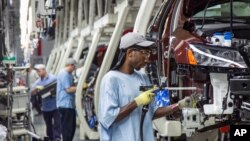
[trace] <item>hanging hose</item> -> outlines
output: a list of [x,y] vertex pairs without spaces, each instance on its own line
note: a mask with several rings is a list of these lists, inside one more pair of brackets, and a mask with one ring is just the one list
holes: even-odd
[[140,123],[140,133],[141,141],[143,141],[143,125],[146,114],[148,110],[148,105],[145,105],[144,107],[143,105],[142,112]]
[[[149,108],[149,105],[145,105],[142,107],[142,111],[140,123],[140,135],[141,141],[143,141],[143,125],[146,114]],[[146,91],[152,88],[154,86],[140,86],[139,90],[140,88],[140,91]]]

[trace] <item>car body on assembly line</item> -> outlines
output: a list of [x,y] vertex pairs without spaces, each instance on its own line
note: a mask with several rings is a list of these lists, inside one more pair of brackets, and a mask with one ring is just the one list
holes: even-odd
[[[250,14],[248,9],[250,5],[250,1],[244,0],[169,0],[164,2],[149,27],[147,33],[147,37],[157,42],[157,55],[153,56],[151,64],[147,66],[147,71],[150,78],[153,83],[165,87],[169,88],[170,94],[170,99],[173,103],[186,96],[191,96],[196,98],[197,102],[190,108],[183,109],[181,121],[182,129],[186,134],[187,137],[191,137],[195,133],[224,128],[236,124],[247,124],[250,119],[250,86],[249,88],[250,80],[249,70],[250,64],[249,58],[250,54],[249,50],[250,40]],[[167,117],[168,120],[179,120],[179,118]]]

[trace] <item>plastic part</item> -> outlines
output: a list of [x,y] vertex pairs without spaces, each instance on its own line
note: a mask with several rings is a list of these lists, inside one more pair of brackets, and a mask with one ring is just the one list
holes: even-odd
[[163,107],[171,105],[170,104],[170,100],[169,91],[165,89],[161,90],[159,90],[155,91],[156,97],[155,95],[155,99],[156,105],[159,107]]
[[[223,114],[232,114],[233,112],[233,106],[229,107],[228,104],[229,103],[233,103],[232,99],[230,97],[230,91],[228,85],[227,74],[219,73],[210,73],[211,83],[213,87],[213,104],[208,104],[204,105],[204,113],[208,115],[214,114],[218,115]],[[222,106],[225,105],[226,105],[226,107]],[[224,101],[226,102],[223,102]]]
[[189,48],[187,53],[189,54],[187,54],[189,63],[191,65],[197,65],[197,62],[194,56],[192,51],[191,51]]
[[169,121],[164,118],[160,118],[158,119],[157,119],[153,121],[153,125],[154,129],[156,129],[157,130],[159,135],[164,136],[175,137],[180,136],[182,132],[181,131],[181,122],[179,121]]

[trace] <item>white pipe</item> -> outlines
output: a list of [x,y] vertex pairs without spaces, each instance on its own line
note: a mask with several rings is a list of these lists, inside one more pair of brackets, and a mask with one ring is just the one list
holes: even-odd
[[95,96],[94,94],[95,99],[94,104],[95,102],[95,110],[97,114],[98,112],[99,94],[100,83],[102,78],[105,74],[110,68],[112,62],[116,51],[118,47],[118,45],[122,31],[126,22],[126,21],[129,11],[130,8],[128,4],[124,1],[126,4],[118,13],[118,20],[113,33],[111,37],[110,42],[103,60],[103,62],[100,69],[96,82],[95,89]]
[[250,103],[244,102],[242,102],[243,105],[250,106]]
[[78,12],[77,16],[78,14],[77,21],[78,19],[77,25],[79,29],[82,27],[82,23],[83,19],[82,20],[83,10],[83,0],[79,0],[78,3]]
[[57,69],[56,74],[58,74],[62,68],[64,68],[66,62],[69,57],[73,47],[73,43],[74,39],[73,38],[69,38],[69,41],[65,43],[66,49],[65,53],[63,55],[58,63],[59,63]]
[[89,23],[89,12],[88,7],[89,9],[88,1],[90,0],[85,0],[83,1],[84,3],[84,14],[85,20],[85,24]]
[[110,13],[111,13],[111,2],[113,1],[109,0],[105,0],[105,14]]
[[55,74],[56,68],[56,67],[58,64],[57,63],[60,58],[61,54],[61,53],[60,49],[59,51],[55,53],[55,59],[51,66],[50,72],[53,74]]
[[79,43],[76,51],[73,58],[77,61],[78,61],[82,53],[82,51],[85,46],[84,47],[85,43],[84,36],[80,36],[79,41]]
[[85,126],[84,131],[84,132],[89,133],[94,132],[89,128],[88,127],[88,123],[87,123],[85,118],[84,117],[84,112],[83,114],[84,109],[83,108],[82,97],[82,93],[83,89],[82,89],[91,65],[96,52],[98,46],[98,42],[99,42],[101,36],[102,30],[100,27],[94,34],[94,36],[90,47],[88,52],[87,57],[80,76],[77,86],[75,102],[76,104],[76,108],[80,122],[81,122],[80,124]]
[[250,108],[249,108],[245,106],[241,106],[241,108],[246,110],[250,111]]
[[63,23],[64,27],[63,32],[63,40],[61,41],[66,41],[67,40],[68,30],[67,32],[68,28],[68,21],[70,20],[69,17],[68,10],[69,12],[69,4],[68,6],[69,0],[65,0],[65,4],[64,7],[65,5],[64,15],[64,19]]
[[145,35],[147,30],[149,21],[150,21],[151,15],[155,5],[156,1],[157,0],[143,0],[142,2],[138,13],[136,19],[134,26],[133,32],[139,33],[143,35]]
[[178,91],[185,90],[197,90],[197,88],[195,87],[164,87],[164,89],[171,90],[180,90]]
[[59,35],[57,36],[59,37],[58,42],[54,48],[56,48],[60,47],[61,44],[63,40],[63,34],[62,33],[64,29],[63,23],[64,25],[64,18],[62,17],[66,16],[64,14],[65,9],[63,7],[63,9],[59,11],[59,14],[60,16],[58,20],[59,20],[58,26],[57,26],[59,31],[58,32]]
[[62,45],[59,52],[57,54],[57,58],[55,64],[54,62],[53,70],[53,74],[57,74],[57,69],[60,65],[60,61],[62,58],[65,52],[65,48],[62,46],[64,45]]
[[58,59],[60,54],[60,50],[54,53],[54,59],[49,68],[48,67],[48,71],[50,71],[53,75],[55,71],[55,69],[54,71],[55,65],[58,65],[56,64],[55,64]]
[[90,0],[90,4],[89,9],[90,13],[89,11],[89,25],[92,27],[93,26],[96,14],[95,15],[96,5],[96,0]]
[[34,133],[30,131],[27,131],[28,134],[37,139],[41,139],[41,137]]
[[69,30],[70,32],[73,31],[73,24],[75,15],[74,14],[74,10],[75,6],[74,8],[75,0],[71,0],[70,3],[70,17],[69,26]]
[[55,69],[55,75],[57,75],[61,69],[60,66],[61,68],[61,61],[63,58],[66,51],[65,47],[64,49],[63,47],[62,50],[60,54],[59,61],[58,59],[56,63],[57,65]]
[[[55,37],[54,46],[58,45],[59,41],[58,43],[59,37],[58,38],[59,32],[59,26],[56,26],[55,29]],[[58,22],[60,18],[59,11],[55,11],[56,14],[56,18]]]
[[54,48],[51,52],[50,57],[49,55],[49,59],[46,65],[46,70],[50,71],[51,69],[52,62],[54,61],[55,57],[55,50]]
[[51,71],[53,62],[55,61],[56,55],[54,52],[53,54],[51,54],[48,62],[46,66],[46,70],[48,70],[50,72]]
[[[152,12],[154,8],[156,1],[157,0],[143,0],[140,6],[140,8],[136,17],[135,23],[134,25],[133,32],[137,33],[141,33],[140,34],[145,36],[147,30],[148,24],[150,20]],[[145,72],[145,68],[142,68],[141,70],[144,74]]]
[[98,16],[99,18],[103,16],[103,4],[104,4],[102,0],[98,0],[97,2],[98,12]]

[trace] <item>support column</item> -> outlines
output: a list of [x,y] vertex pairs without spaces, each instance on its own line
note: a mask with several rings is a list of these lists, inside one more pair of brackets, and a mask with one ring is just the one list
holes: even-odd
[[84,36],[80,36],[79,41],[79,43],[76,51],[73,58],[77,61],[79,60],[81,54],[84,47],[85,47],[84,44],[85,46],[85,41]]
[[64,52],[65,49],[61,47],[64,45],[62,45],[58,48],[57,52],[56,59],[53,65],[52,73],[55,74],[56,74],[57,67],[59,66],[59,61],[63,55],[65,51]]
[[62,68],[64,68],[66,62],[69,57],[70,54],[72,50],[73,44],[73,37],[70,37],[68,41],[68,42],[65,43],[63,48],[65,48],[62,50],[65,50],[61,57],[60,58],[60,62],[59,60],[58,64],[56,71],[56,74],[58,74]]
[[84,13],[85,17],[84,15],[85,19],[85,23],[86,25],[89,24],[89,5],[88,0],[83,0],[84,4]]
[[96,14],[95,15],[96,11],[95,13],[96,9],[96,0],[90,0],[90,4],[89,15],[89,25],[92,27],[93,26]]
[[64,4],[65,8],[64,15],[64,19],[63,26],[64,24],[63,34],[63,38],[62,42],[67,40],[68,30],[68,21],[70,20],[69,17],[69,13],[68,15],[69,9],[69,0],[65,0],[65,6]]
[[95,107],[96,113],[98,113],[99,93],[100,83],[102,78],[110,68],[112,62],[115,55],[115,53],[117,49],[122,32],[130,9],[130,7],[127,2],[128,1],[124,1],[122,4],[124,5],[120,11],[118,13],[118,20],[113,33],[111,37],[110,42],[103,60],[103,62],[100,69],[96,82],[95,89]]
[[147,34],[146,33],[146,29],[147,31],[148,24],[150,20],[152,12],[154,8],[156,1],[157,0],[143,0],[140,7],[139,11],[136,17],[136,20],[134,26],[133,32],[139,33],[143,35]]
[[105,14],[110,13],[111,13],[111,5],[112,1],[110,0],[105,0],[105,13],[104,11]]
[[104,15],[103,12],[104,14],[103,9],[103,4],[104,6],[103,0],[97,0],[98,16],[99,18],[103,16]]
[[100,39],[102,31],[102,28],[98,28],[94,34],[92,42],[88,52],[87,57],[82,70],[77,86],[77,89],[75,94],[76,96],[75,100],[76,104],[76,108],[80,122],[80,126],[83,126],[84,131],[80,131],[83,132],[80,134],[85,134],[91,139],[98,139],[98,133],[90,129],[86,120],[84,117],[84,112],[83,114],[84,108],[83,110],[82,95],[82,88],[85,81],[86,81],[87,75],[90,69],[90,67],[93,61],[98,45],[98,43]]
[[69,25],[69,31],[67,32],[69,32],[73,31],[74,17],[74,6],[75,0],[71,0],[70,3],[70,12]]
[[82,17],[83,13],[83,0],[79,0],[78,3],[78,15],[77,20],[78,20],[77,24],[78,22],[77,27],[80,29],[84,26],[82,25],[83,21]]
[[51,71],[51,67],[53,62],[55,58],[55,49],[54,48],[49,56],[49,57],[48,61],[46,65],[46,69],[47,71]]
[[[59,39],[56,47],[57,49],[60,45],[61,47],[62,40],[63,42],[64,35],[63,30],[64,32],[64,28],[65,24],[63,27],[64,22],[64,18],[63,18],[65,15],[65,9],[64,7],[59,13],[60,15],[58,21],[59,21],[58,26],[58,31],[59,29],[58,33]],[[65,0],[62,0],[62,2],[65,8],[65,1]]]

